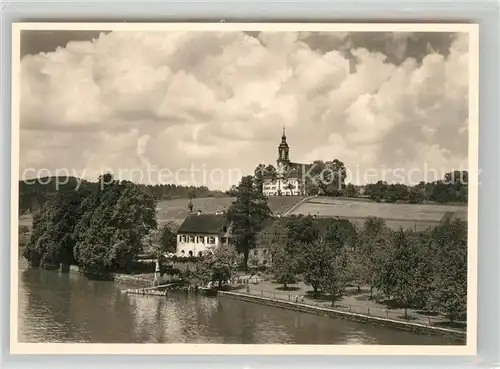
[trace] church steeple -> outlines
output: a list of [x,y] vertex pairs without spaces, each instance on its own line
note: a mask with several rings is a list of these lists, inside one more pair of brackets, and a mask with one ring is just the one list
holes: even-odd
[[288,162],[289,160],[289,148],[286,139],[285,125],[283,125],[283,130],[280,144],[278,147],[278,162]]

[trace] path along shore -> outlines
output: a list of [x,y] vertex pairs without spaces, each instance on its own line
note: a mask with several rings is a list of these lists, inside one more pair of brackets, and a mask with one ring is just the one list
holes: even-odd
[[324,315],[336,318],[347,319],[351,321],[380,325],[397,329],[419,333],[443,335],[451,336],[455,338],[460,342],[465,342],[466,337],[466,333],[463,331],[432,326],[421,323],[398,320],[340,310],[335,308],[331,308],[316,306],[310,304],[291,301],[286,301],[282,299],[271,297],[259,296],[249,293],[226,291],[219,291],[218,296],[236,299],[253,303],[258,303],[275,307],[321,315]]

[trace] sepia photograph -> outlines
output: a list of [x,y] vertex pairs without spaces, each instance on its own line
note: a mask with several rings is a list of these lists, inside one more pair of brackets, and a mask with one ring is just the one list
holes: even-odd
[[478,158],[477,75],[477,26],[465,24],[246,24],[180,23],[164,24],[18,23],[13,27],[11,339],[17,350],[58,353],[96,349],[105,354],[109,343],[130,354],[130,343],[139,351],[198,354],[214,349],[242,353],[250,346],[261,347],[248,353],[376,353],[470,353],[476,346],[476,283]]

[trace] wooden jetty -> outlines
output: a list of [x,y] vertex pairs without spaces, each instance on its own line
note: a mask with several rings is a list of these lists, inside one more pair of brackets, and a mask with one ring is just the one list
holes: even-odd
[[[167,289],[173,285],[175,285],[175,283],[171,283],[169,284],[161,285],[150,287],[134,289],[127,289],[122,291],[122,293],[133,294],[145,295],[152,296],[166,296],[167,294]],[[159,289],[164,288],[164,291]]]

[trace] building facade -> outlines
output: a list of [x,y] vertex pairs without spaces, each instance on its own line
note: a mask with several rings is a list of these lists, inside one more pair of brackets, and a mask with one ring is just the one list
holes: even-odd
[[263,193],[267,196],[294,196],[305,195],[306,191],[305,186],[305,175],[310,165],[306,164],[291,162],[289,158],[289,147],[286,138],[285,128],[283,127],[281,142],[278,147],[278,155],[276,173],[271,175],[266,173],[263,180]]
[[188,215],[178,230],[177,235],[177,239],[176,256],[201,256],[204,254],[212,252],[218,246],[231,243],[230,232],[226,215],[222,214],[203,214],[199,213]]

